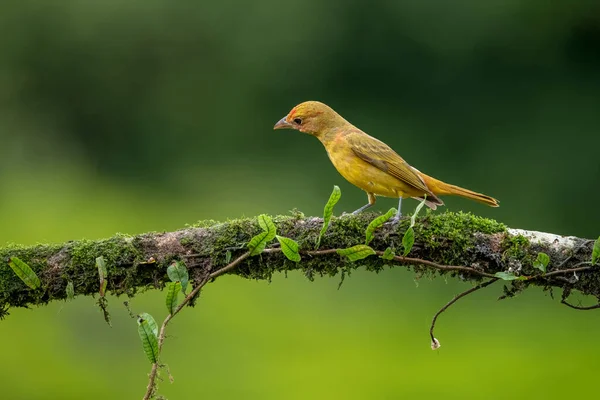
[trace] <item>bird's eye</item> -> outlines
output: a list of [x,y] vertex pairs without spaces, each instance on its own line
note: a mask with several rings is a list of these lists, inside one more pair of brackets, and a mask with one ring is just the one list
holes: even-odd
[[293,120],[295,124],[301,125],[302,123],[302,119],[298,118],[296,118]]

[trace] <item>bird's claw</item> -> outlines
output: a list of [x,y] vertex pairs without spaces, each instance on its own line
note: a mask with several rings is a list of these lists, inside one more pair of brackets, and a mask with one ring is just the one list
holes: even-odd
[[398,225],[402,217],[398,215],[396,215],[396,216],[387,221],[384,225],[390,226],[394,227],[394,226]]

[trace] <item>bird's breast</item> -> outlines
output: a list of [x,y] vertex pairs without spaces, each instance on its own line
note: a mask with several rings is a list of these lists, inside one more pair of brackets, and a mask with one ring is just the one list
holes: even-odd
[[327,152],[331,161],[340,174],[347,180],[354,185],[368,192],[382,196],[395,198],[403,196],[407,189],[406,184],[394,177],[363,160],[356,155],[350,146],[342,141],[335,140],[326,146]]

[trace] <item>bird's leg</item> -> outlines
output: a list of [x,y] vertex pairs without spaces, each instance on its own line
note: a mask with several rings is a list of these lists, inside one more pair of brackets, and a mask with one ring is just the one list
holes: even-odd
[[396,215],[390,220],[386,223],[392,225],[393,225],[397,224],[400,220],[402,215],[401,211],[402,201],[402,197],[400,197],[397,211]]
[[354,211],[352,214],[358,214],[367,209],[373,206],[376,202],[376,196],[372,193],[367,193],[368,197],[368,204],[365,205]]

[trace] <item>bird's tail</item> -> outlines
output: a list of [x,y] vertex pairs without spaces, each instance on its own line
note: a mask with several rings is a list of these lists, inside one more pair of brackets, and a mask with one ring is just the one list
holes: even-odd
[[456,195],[477,201],[492,207],[499,207],[499,201],[492,197],[450,184],[445,183],[422,173],[420,173],[421,176],[430,190],[436,195]]

